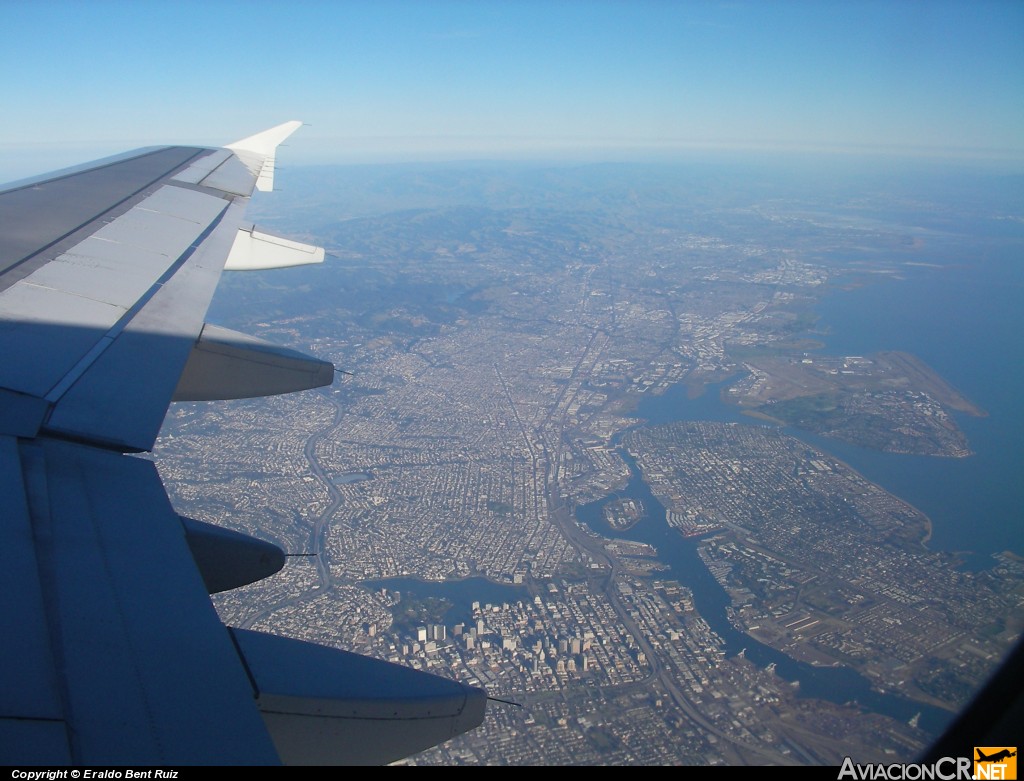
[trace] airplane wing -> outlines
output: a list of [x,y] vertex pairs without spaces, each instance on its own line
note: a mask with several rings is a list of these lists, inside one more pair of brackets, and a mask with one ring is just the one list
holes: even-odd
[[331,364],[203,321],[223,269],[269,268],[323,260],[323,250],[275,236],[244,221],[244,210],[253,189],[273,189],[276,147],[302,123],[289,122],[222,148],[157,146],[0,188],[0,510],[5,520],[0,548],[0,764],[172,764],[382,763],[415,753],[480,724],[487,700],[482,690],[388,663],[285,638],[224,627],[208,596],[279,571],[285,555],[274,545],[176,514],[152,462],[130,455],[152,449],[170,401],[255,397],[327,385],[334,378]]

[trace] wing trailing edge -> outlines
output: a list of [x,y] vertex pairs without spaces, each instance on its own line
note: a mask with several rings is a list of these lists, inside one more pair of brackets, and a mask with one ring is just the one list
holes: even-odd
[[0,395],[0,515],[0,582],[9,596],[0,613],[0,764],[236,764],[389,762],[441,742],[482,722],[486,699],[482,690],[392,664],[308,643],[225,628],[208,594],[256,581],[281,569],[285,553],[269,542],[182,517],[173,508],[153,463],[125,454],[151,450],[171,400],[238,399],[330,385],[333,364],[204,322],[211,297],[234,246],[233,268],[269,268],[323,261],[323,250],[244,226],[244,209],[253,189],[272,189],[276,147],[302,123],[289,122],[221,148],[163,147],[141,150],[0,189]]

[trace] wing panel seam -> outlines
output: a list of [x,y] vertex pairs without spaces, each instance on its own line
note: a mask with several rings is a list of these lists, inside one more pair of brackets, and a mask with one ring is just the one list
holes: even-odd
[[[44,613],[53,661],[57,669],[65,669],[63,634],[60,623],[54,613],[56,609],[56,577],[52,551],[45,543],[53,538],[53,533],[45,453],[40,444],[25,444],[19,445],[19,457],[35,554],[35,563],[45,608]],[[73,759],[75,752],[75,743],[72,726],[71,698],[66,677],[57,675],[56,688],[64,718],[64,729],[68,748]]]
[[89,369],[95,362],[114,342],[139,312],[182,267],[220,224],[228,210],[229,202],[225,201],[222,210],[200,235],[196,237],[182,255],[174,261],[143,295],[118,320],[60,381],[53,386],[44,398],[52,404],[56,404],[59,400]]
[[[199,148],[196,152],[169,172],[165,171],[120,200],[109,205],[103,212],[76,226],[3,269],[3,275],[0,279],[0,291],[6,289],[32,273],[36,268],[22,269],[25,264],[29,264],[49,249],[60,244],[90,224],[107,216],[116,211],[118,216],[128,210],[117,211],[127,204],[129,209],[139,195],[186,167],[202,155],[211,150]],[[140,159],[156,154],[163,149],[140,155],[132,160]],[[96,170],[103,170],[125,161],[118,161],[97,168]],[[73,173],[50,181],[59,181],[77,175]],[[32,187],[32,184],[27,186],[6,192],[15,192]]]

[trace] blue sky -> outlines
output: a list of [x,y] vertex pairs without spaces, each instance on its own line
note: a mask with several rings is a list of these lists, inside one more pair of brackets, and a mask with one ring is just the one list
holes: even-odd
[[369,2],[258,2],[57,2],[0,0],[0,182],[135,147],[166,142],[221,144],[293,117],[310,123],[283,157],[294,163],[486,158],[646,159],[696,149],[879,151],[1005,161],[1019,168],[1024,158],[1024,2],[749,2]]

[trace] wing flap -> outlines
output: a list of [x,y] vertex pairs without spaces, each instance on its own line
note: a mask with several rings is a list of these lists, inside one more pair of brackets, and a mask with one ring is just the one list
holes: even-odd
[[39,397],[45,397],[89,352],[125,311],[119,308],[62,291],[20,283],[0,293],[0,353],[5,357],[0,366],[0,387]]
[[76,242],[95,231],[95,222],[101,218],[111,219],[130,208],[151,187],[210,150],[187,147],[160,147],[97,161],[86,166],[55,173],[44,179],[17,183],[0,192],[0,224],[4,225],[0,237],[0,272],[5,274],[24,262],[38,258],[43,263],[63,251],[62,241]]
[[50,394],[69,373],[81,374],[83,358],[95,359],[98,347],[104,349],[117,334],[111,333],[147,295],[153,294],[169,272],[182,262],[213,221],[218,219],[228,204],[222,198],[179,188],[163,188],[44,266],[0,292],[0,349],[13,359],[0,364],[0,386],[41,397]]
[[201,180],[200,185],[241,196],[247,196],[251,194],[254,184],[253,173],[248,165],[235,154],[230,157],[214,170]]
[[[63,714],[52,656],[50,634],[46,619],[34,538],[22,476],[22,469],[16,440],[9,436],[0,436],[0,494],[4,501],[3,543],[0,547],[0,589],[5,596],[5,610],[0,613],[0,631],[3,662],[0,666],[0,718],[62,721]],[[0,740],[0,746],[11,745]]]
[[52,638],[55,661],[64,681],[65,717],[75,719],[71,735],[73,761],[88,764],[175,763],[276,763],[277,758],[253,702],[253,692],[227,632],[214,611],[185,540],[183,528],[168,501],[153,463],[81,446],[50,441],[22,446],[37,556],[39,561],[49,626],[58,628]]
[[[0,352],[8,359],[0,365],[0,390],[48,402],[43,431],[124,450],[148,450],[153,444],[175,386],[203,323],[207,307],[242,220],[245,202],[259,177],[272,175],[274,149],[301,124],[293,121],[237,142],[234,149],[159,148],[113,158],[2,191],[0,209],[5,228],[0,240]],[[305,246],[295,243],[282,251],[294,253]]]
[[[93,764],[275,764],[279,758],[265,725],[271,723],[292,756],[301,760],[343,756],[319,741],[340,739],[360,761],[386,761],[434,744],[481,722],[484,692],[398,668],[375,680],[389,688],[382,696],[359,689],[381,663],[309,645],[238,639],[220,623],[203,579],[225,587],[275,568],[280,552],[200,525],[190,526],[202,575],[153,464],[121,453],[151,449],[175,388],[197,343],[219,372],[230,365],[251,391],[280,392],[325,384],[334,370],[329,364],[237,335],[200,339],[207,308],[238,232],[252,187],[272,188],[275,148],[301,124],[293,121],[243,140],[224,150],[171,147],[143,150],[9,187],[0,195],[0,390],[0,499],[7,521],[0,527],[0,581],[9,596],[0,617],[0,761]],[[281,256],[316,255],[317,248],[251,233]],[[239,657],[236,643],[259,661],[263,715],[256,706],[254,681]],[[281,649],[293,667],[289,670],[272,654]],[[239,384],[217,379],[211,384],[236,390]]]
[[167,255],[154,249],[132,245],[93,236],[72,248],[19,284],[30,284],[56,289],[68,289],[83,297],[117,306],[126,312],[152,285],[154,280],[167,269],[169,262]]
[[[117,337],[73,382],[63,394],[51,413],[45,429],[65,436],[127,450],[150,450],[154,443],[175,387],[202,326],[206,308],[215,288],[237,224],[231,221],[221,230],[210,234],[189,260],[164,282],[155,288],[155,293],[130,320]],[[229,210],[241,210],[242,204],[233,204]]]
[[212,152],[206,156],[195,161],[185,170],[175,175],[171,180],[190,184],[198,184],[225,161],[231,157],[232,153],[226,149],[219,149]]

